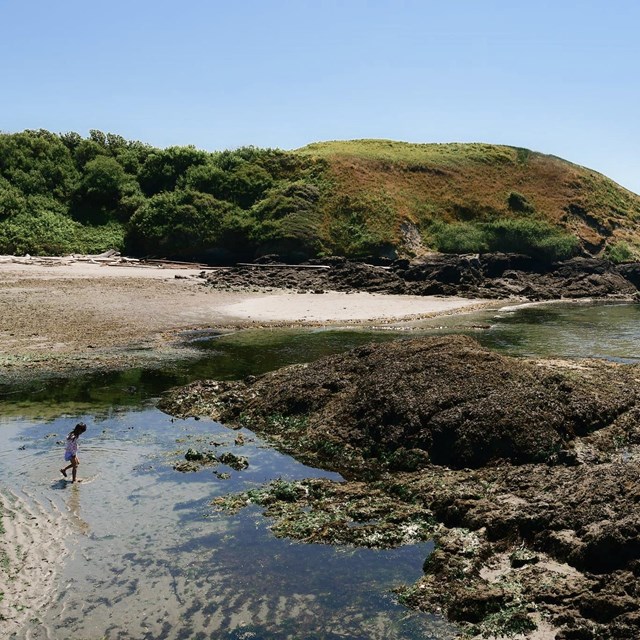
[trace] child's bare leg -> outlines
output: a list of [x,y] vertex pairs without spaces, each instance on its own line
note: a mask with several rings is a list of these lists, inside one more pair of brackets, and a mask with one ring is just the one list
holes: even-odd
[[67,477],[67,470],[68,470],[74,466],[71,464],[70,464],[65,467],[60,469],[60,471],[65,478]]
[[76,483],[77,475],[77,469],[79,465],[79,460],[76,455],[72,460],[72,482]]

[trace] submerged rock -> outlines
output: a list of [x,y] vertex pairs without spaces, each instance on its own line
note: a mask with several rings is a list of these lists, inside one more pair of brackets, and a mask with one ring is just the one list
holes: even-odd
[[[341,472],[348,480],[335,496],[355,483],[373,488],[370,511],[390,500],[396,510],[409,505],[428,515],[429,530],[437,547],[425,564],[423,579],[401,591],[402,600],[419,609],[442,611],[473,634],[527,633],[543,618],[558,638],[640,638],[640,462],[640,370],[635,366],[592,361],[566,362],[505,357],[482,348],[471,337],[449,336],[365,346],[306,365],[297,365],[240,383],[198,383],[170,393],[160,406],[168,411],[187,416],[201,411],[231,425],[247,425],[305,461]],[[287,519],[279,531],[292,537],[310,531],[309,499],[297,490],[290,494],[263,496],[269,514]],[[375,539],[375,521],[366,539]]]

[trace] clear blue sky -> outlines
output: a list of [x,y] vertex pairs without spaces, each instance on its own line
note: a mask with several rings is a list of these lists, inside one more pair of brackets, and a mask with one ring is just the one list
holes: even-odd
[[93,128],[160,146],[191,144],[210,151],[249,144],[292,149],[320,139],[385,138],[417,142],[478,141],[515,145],[557,155],[600,171],[635,192],[640,192],[640,2],[633,0],[269,0],[0,0],[0,131],[45,128],[55,132],[76,131],[85,136]]

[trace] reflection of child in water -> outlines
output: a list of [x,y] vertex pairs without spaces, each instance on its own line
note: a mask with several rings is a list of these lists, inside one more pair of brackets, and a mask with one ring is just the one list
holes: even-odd
[[64,458],[69,464],[60,470],[64,477],[67,478],[67,470],[71,468],[72,470],[72,481],[76,483],[77,468],[79,465],[79,460],[77,455],[78,447],[78,437],[87,430],[86,424],[82,423],[78,423],[72,431],[67,436]]

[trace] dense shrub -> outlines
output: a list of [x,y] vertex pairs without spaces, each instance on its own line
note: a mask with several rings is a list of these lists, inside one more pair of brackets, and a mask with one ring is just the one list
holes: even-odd
[[157,194],[140,207],[131,218],[127,240],[127,247],[137,253],[175,258],[192,259],[201,259],[220,245],[224,229],[238,229],[237,221],[239,212],[233,204],[218,200],[209,194],[192,191],[176,191]]
[[507,200],[507,204],[510,210],[517,213],[530,213],[534,212],[534,206],[529,202],[525,196],[517,192],[510,192]]
[[431,225],[428,231],[428,235],[431,239],[433,244],[437,250],[443,253],[461,254],[470,253],[478,253],[488,250],[487,236],[484,230],[480,226],[467,222],[463,222],[447,224],[442,222],[438,222]]
[[638,252],[630,245],[626,242],[622,241],[617,241],[606,246],[604,254],[607,259],[617,264],[634,261],[638,259]]
[[0,134],[0,175],[26,195],[39,194],[54,198],[65,203],[74,191],[79,179],[79,174],[68,150],[59,137],[47,131],[40,130],[11,134]]
[[327,248],[330,253],[354,258],[377,257],[393,257],[396,240],[394,233],[396,229],[396,212],[384,197],[373,194],[369,196],[344,196],[334,199],[328,206],[328,219]]
[[27,199],[21,190],[15,187],[8,182],[0,178],[0,221],[4,218],[26,212],[27,206]]
[[428,233],[437,249],[444,253],[477,253],[489,251],[520,253],[548,261],[562,260],[574,256],[580,244],[577,238],[543,221],[529,218],[503,218],[494,221],[482,223],[435,223],[428,229]]
[[174,146],[163,150],[155,150],[147,156],[138,173],[138,179],[143,192],[148,196],[175,189],[179,179],[183,176],[190,167],[205,164],[208,158],[208,154],[191,146],[183,147]]
[[22,255],[26,254],[37,255],[55,255],[67,254],[77,250],[78,246],[76,234],[79,225],[60,213],[53,211],[40,209],[26,213],[19,213],[0,222],[0,253]]
[[98,254],[111,249],[121,251],[124,249],[125,231],[124,225],[114,222],[99,226],[93,226],[77,225],[75,235],[75,251],[85,254]]
[[253,207],[251,214],[255,222],[252,237],[258,255],[273,253],[285,256],[292,260],[300,260],[317,255],[321,249],[320,228],[322,217],[319,207],[320,194],[314,185],[300,181],[292,183],[286,182],[279,187],[271,190],[266,197]]
[[528,218],[506,218],[481,225],[487,235],[488,250],[519,253],[550,261],[566,259],[576,254],[579,244],[578,239],[544,221]]

